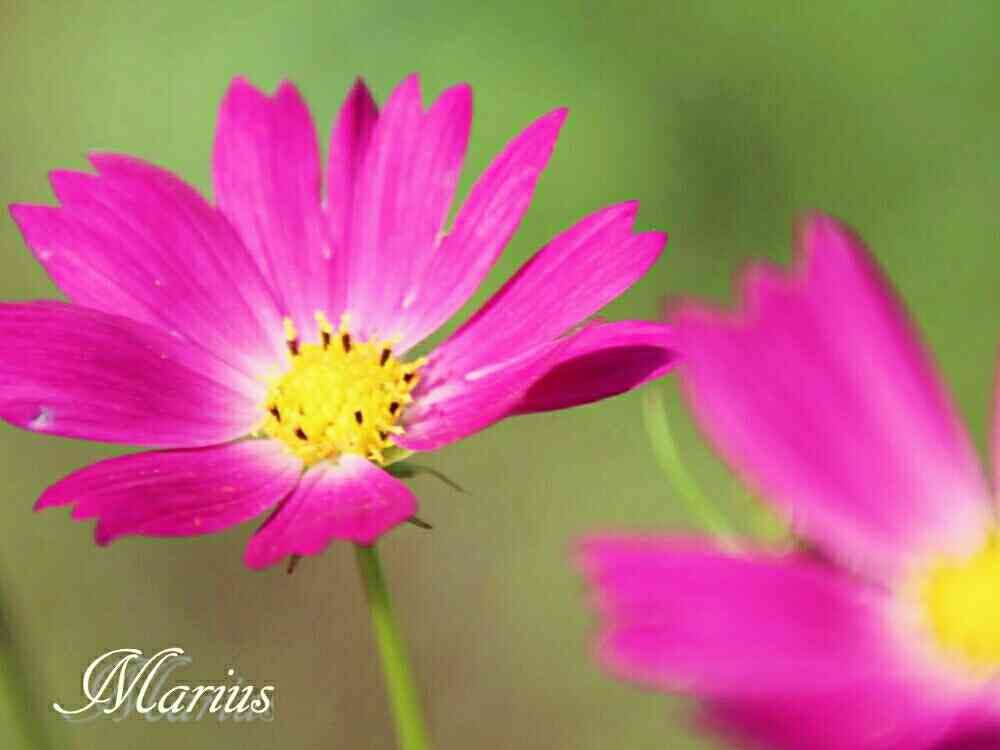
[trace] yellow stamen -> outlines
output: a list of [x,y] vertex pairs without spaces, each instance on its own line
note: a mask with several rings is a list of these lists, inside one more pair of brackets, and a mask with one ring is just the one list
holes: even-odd
[[982,548],[968,556],[941,556],[918,579],[917,591],[926,616],[927,624],[939,647],[951,656],[963,662],[975,672],[988,672],[1000,669],[1000,534],[992,534]]
[[392,342],[376,340],[356,341],[348,329],[346,315],[336,331],[322,312],[316,312],[316,320],[321,336],[321,343],[301,343],[292,320],[284,319],[284,332],[292,357],[291,369],[270,384],[264,404],[265,418],[259,433],[281,440],[308,465],[344,453],[356,453],[382,464],[385,450],[393,445],[392,436],[404,433],[399,420],[419,380],[417,372],[426,360],[400,361],[392,353]]

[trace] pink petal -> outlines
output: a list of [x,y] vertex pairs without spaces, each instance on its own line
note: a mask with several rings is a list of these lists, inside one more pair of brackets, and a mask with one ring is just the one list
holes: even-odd
[[414,392],[414,403],[409,405],[403,417],[405,433],[393,439],[396,444],[413,451],[430,451],[473,434],[512,414],[523,401],[529,388],[553,368],[560,360],[560,353],[570,345],[568,338],[535,346],[504,362],[495,363],[466,372],[454,372],[441,360],[432,358],[421,372],[421,381]]
[[558,109],[540,118],[509,143],[476,182],[458,214],[453,229],[444,236],[436,250],[427,259],[426,265],[414,275],[403,298],[404,317],[407,325],[397,350],[404,351],[434,331],[451,317],[471,297],[495,263],[518,227],[530,204],[537,182],[550,157],[567,113],[566,109]]
[[249,520],[276,504],[297,486],[302,463],[273,440],[248,440],[200,449],[143,453],[119,457],[92,465],[74,473],[48,488],[37,503],[36,509],[74,504],[73,517],[78,520],[98,518],[94,536],[99,544],[106,544],[123,535],[134,534],[146,536],[183,536],[213,533]]
[[323,551],[333,539],[340,539],[371,545],[376,539],[415,514],[417,506],[415,498],[407,486],[361,456],[343,454],[336,464],[325,462],[315,465],[306,472],[298,487],[257,532],[247,546],[245,560],[248,567],[260,569],[269,566],[290,555],[314,555]]
[[[404,322],[408,286],[437,247],[440,232],[446,220],[465,154],[472,114],[472,92],[465,84],[444,91],[427,113],[422,110],[419,79],[412,75],[396,88],[376,122],[358,174],[347,243],[348,308],[361,336],[388,338],[398,335]],[[352,115],[363,123],[370,122],[370,108],[361,95],[361,113]],[[363,141],[365,137],[362,130],[356,140]]]
[[572,336],[567,346],[560,350],[558,360],[541,377],[531,384],[515,411],[520,414],[568,408],[618,395],[664,375],[678,362],[679,356],[675,347],[672,329],[664,324],[636,321],[624,321],[590,326]]
[[930,547],[942,551],[968,549],[979,541],[989,519],[989,495],[970,442],[900,306],[860,243],[834,220],[817,216],[808,221],[802,235],[804,268],[791,278],[761,265],[750,270],[744,281],[746,302],[739,315],[728,317],[692,304],[675,315],[678,346],[686,355],[682,375],[699,421],[735,466],[760,488],[761,494],[788,512],[801,531],[836,556],[877,575],[891,575],[905,565],[907,555]]
[[1000,725],[994,720],[990,725],[983,728],[964,730],[953,732],[954,736],[949,738],[935,750],[994,750],[1000,746]]
[[378,117],[378,109],[373,97],[363,80],[358,79],[344,102],[331,132],[327,171],[326,217],[333,251],[332,298],[341,302],[338,309],[328,311],[332,316],[339,312],[347,298],[347,287],[351,249],[349,238],[362,171]]
[[55,171],[50,178],[62,207],[15,205],[10,209],[27,242],[60,289],[76,304],[158,326],[182,340],[201,346],[214,356],[235,366],[251,384],[263,364],[280,352],[284,340],[272,293],[226,219],[176,176],[138,160],[114,155],[94,155],[91,159],[99,175]]
[[0,417],[17,426],[37,432],[112,442],[168,447],[190,447],[223,442],[249,433],[260,419],[258,402],[231,387],[231,368],[156,328],[128,319],[59,302],[0,303]]
[[600,655],[618,674],[654,686],[723,695],[772,695],[794,690],[817,690],[834,687],[877,673],[887,665],[886,638],[892,635],[881,621],[878,608],[883,604],[875,589],[863,587],[837,571],[802,558],[764,555],[728,556],[697,540],[598,537],[583,544],[581,561],[605,619]]
[[322,180],[317,136],[308,108],[293,84],[282,81],[273,97],[263,94],[243,78],[234,79],[220,107],[213,157],[213,181],[217,203],[233,224],[259,266],[278,292],[282,314],[290,316],[302,333],[316,329],[314,314],[319,309],[336,316],[343,301],[330,299],[331,253],[325,238],[321,207]]
[[705,712],[706,723],[744,747],[774,750],[964,750],[994,750],[1000,746],[1000,730],[995,716],[982,711],[966,711],[960,703],[938,700],[931,686],[920,692],[913,686],[882,679],[827,693],[785,696],[780,701],[731,699],[710,701]]
[[[603,661],[621,677],[666,690],[689,690],[709,700],[717,723],[723,710],[731,727],[741,717],[738,736],[755,737],[751,724],[766,732],[770,748],[833,750],[928,748],[968,711],[972,699],[949,685],[929,682],[926,666],[907,663],[896,632],[889,627],[888,596],[826,565],[795,555],[778,556],[762,553],[722,554],[703,542],[665,538],[603,538],[590,539],[582,548],[582,563],[604,618],[600,652]],[[899,744],[905,737],[915,744]]]
[[639,205],[633,202],[606,208],[591,215],[555,238],[518,271],[477,313],[438,348],[434,355],[456,370],[467,370],[502,361],[530,348],[561,335],[617,297],[643,275],[659,256],[665,242],[665,235],[653,232],[635,235],[631,229]]

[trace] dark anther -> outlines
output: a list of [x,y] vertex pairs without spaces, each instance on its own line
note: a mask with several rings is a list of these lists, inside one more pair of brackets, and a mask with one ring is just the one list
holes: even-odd
[[295,429],[295,434],[299,439],[304,440],[309,440],[306,434],[301,427]]
[[407,383],[411,382],[414,377],[414,373],[408,373],[403,376],[403,381]]
[[330,343],[331,339],[331,334],[327,331],[322,331],[322,340],[323,348],[327,349]]
[[281,417],[279,409],[275,406],[271,406],[269,410],[272,415],[276,420],[281,421]]
[[388,433],[384,431],[379,431],[380,438],[385,441],[388,437]]
[[363,415],[362,411],[355,411],[354,415],[357,423],[360,425],[363,424]]
[[394,414],[398,411],[400,404],[397,402],[392,402],[389,407],[389,410],[390,414]]
[[380,366],[384,366],[390,357],[391,351],[389,348],[384,348],[382,351],[380,361]]
[[299,353],[299,341],[297,338],[288,341],[287,344],[289,349],[293,356],[297,356]]
[[342,334],[342,343],[345,353],[349,353],[351,350],[351,336],[347,333]]

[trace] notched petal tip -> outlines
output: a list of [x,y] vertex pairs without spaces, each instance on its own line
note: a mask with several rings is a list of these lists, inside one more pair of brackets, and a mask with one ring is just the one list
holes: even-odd
[[[100,179],[99,175],[90,172],[62,169],[55,169],[48,172],[48,181],[58,202],[65,207],[77,201],[83,200],[91,194]],[[90,159],[90,154],[88,154],[88,162]]]
[[232,116],[237,115],[251,117],[258,113],[259,108],[283,104],[295,107],[305,107],[305,101],[296,85],[287,78],[281,78],[272,93],[255,85],[245,76],[240,75],[232,79],[220,103],[220,112]]
[[809,211],[797,217],[794,224],[794,244],[800,264],[811,267],[818,257],[832,254],[838,251],[854,257],[867,257],[870,253],[867,245],[855,229],[843,220],[818,211]]
[[245,74],[235,75],[230,81],[222,100],[223,105],[232,97],[239,96],[264,96],[263,92],[254,85]]
[[649,231],[636,234],[636,239],[644,243],[648,243],[650,250],[654,252],[657,260],[667,247],[669,236],[665,231]]
[[419,73],[413,72],[400,81],[392,91],[384,106],[387,111],[395,107],[402,107],[415,105],[423,112],[423,102],[421,78]]
[[139,157],[107,151],[95,151],[87,152],[87,159],[98,174],[94,175],[77,172],[69,172],[77,181],[76,186],[85,187],[91,182],[97,182],[100,178],[123,177],[151,178],[163,176],[179,180],[174,174],[167,169]]
[[52,487],[46,489],[33,505],[33,511],[38,512],[49,508],[65,506],[75,503],[75,499],[71,496],[61,495],[54,492]]

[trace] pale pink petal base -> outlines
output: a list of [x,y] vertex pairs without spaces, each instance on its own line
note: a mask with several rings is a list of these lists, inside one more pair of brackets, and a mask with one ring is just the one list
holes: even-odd
[[248,440],[240,442],[200,449],[142,453],[111,459],[79,470],[48,488],[36,504],[36,509],[73,504],[73,518],[79,520],[98,518],[94,536],[99,544],[106,544],[122,535],[183,536],[217,532],[255,517],[279,502],[295,488],[301,471],[301,462],[276,441]]
[[249,567],[259,569],[269,566],[290,555],[313,555],[321,553],[333,539],[349,540],[361,544],[371,544],[380,536],[413,516],[417,508],[416,499],[407,486],[361,456],[344,454],[335,463],[323,462],[309,469],[296,489],[249,541],[244,559]]

